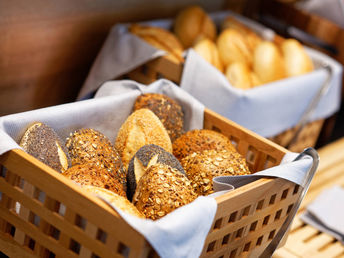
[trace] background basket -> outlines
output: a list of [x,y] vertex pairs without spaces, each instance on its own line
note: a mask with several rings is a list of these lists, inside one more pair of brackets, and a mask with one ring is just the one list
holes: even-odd
[[[12,257],[28,257],[35,255],[42,257],[75,257],[79,255],[83,257],[148,257],[156,255],[153,249],[143,236],[132,228],[112,209],[99,199],[87,193],[68,179],[21,150],[11,150],[0,157],[1,168],[0,187],[1,191],[0,214],[0,249],[6,254]],[[271,241],[285,220],[301,192],[298,185],[282,179],[261,179],[216,198],[218,206],[214,220],[205,242],[201,256],[221,257],[229,254],[232,257],[252,255],[256,256],[260,254]],[[256,171],[278,165],[287,150],[207,109],[204,114],[204,128],[211,129],[221,132],[231,139],[240,153],[246,157],[251,170]]]

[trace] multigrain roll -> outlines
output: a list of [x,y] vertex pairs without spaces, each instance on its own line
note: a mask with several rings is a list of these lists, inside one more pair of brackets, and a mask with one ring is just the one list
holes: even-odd
[[195,42],[197,40],[201,38],[208,38],[213,41],[215,40],[216,36],[216,27],[214,23],[205,11],[199,6],[189,6],[189,7],[182,9],[176,16],[173,30],[176,35],[180,40],[184,47],[184,48],[188,48],[192,46]]
[[142,176],[143,176],[148,168],[153,165],[157,164],[161,164],[169,166],[177,170],[183,174],[185,174],[184,170],[177,158],[159,146],[153,144],[149,144],[142,147],[137,151],[135,155],[131,160],[128,167],[127,176],[127,198],[131,201],[135,192],[137,184]]
[[230,151],[236,151],[234,146],[226,136],[218,132],[212,130],[204,129],[196,129],[187,132],[177,139],[173,144],[173,155],[180,161],[185,157],[195,152],[201,152],[205,150],[220,150],[224,149]]
[[150,110],[160,119],[168,133],[170,137],[172,142],[182,134],[184,133],[184,114],[181,106],[174,100],[167,96],[163,94],[151,93],[147,93],[139,96],[136,100],[134,104],[134,111],[142,108],[146,108]]
[[286,77],[285,67],[283,57],[280,51],[277,46],[273,43],[268,41],[263,41],[257,46],[254,52],[253,61],[253,70],[263,84],[282,79]]
[[130,32],[144,40],[148,43],[157,48],[165,51],[170,54],[167,56],[177,63],[185,62],[182,56],[183,52],[183,47],[181,43],[177,37],[172,33],[162,28],[153,26],[148,26],[136,24],[132,24],[129,29]]
[[314,69],[314,66],[312,60],[306,52],[303,46],[297,40],[293,39],[286,39],[281,43],[281,47],[284,59],[284,62],[286,70],[286,75],[289,76],[295,76],[304,74],[310,72]]
[[172,153],[172,144],[169,136],[164,126],[158,117],[151,111],[148,109],[144,108],[135,111],[130,115],[122,125],[119,130],[115,142],[115,147],[120,155],[125,169],[127,169],[131,159],[140,148],[145,145],[150,144],[154,144],[159,146],[163,148],[167,151]]
[[123,167],[122,161],[120,156],[108,138],[100,132],[96,130],[89,128],[83,128],[75,131],[67,138],[66,143],[67,148],[72,160],[72,165],[82,164],[87,163],[92,163],[106,169],[107,171],[112,172],[114,176],[120,180],[124,187],[125,190],[126,186],[126,173]]
[[131,215],[141,218],[145,218],[145,216],[140,212],[137,209],[128,199],[113,192],[103,188],[87,185],[89,186],[83,186],[82,188],[91,193],[106,200],[107,201],[112,205],[121,210]]
[[71,165],[71,161],[67,150],[65,144],[54,130],[54,129],[46,124],[40,122],[36,122],[29,126],[26,130],[20,141],[19,145],[23,148],[24,151],[36,158],[45,164],[58,171],[58,172],[62,172],[68,169]]
[[123,185],[112,173],[105,169],[92,163],[85,163],[83,164],[75,165],[70,168],[61,174],[78,184],[82,186],[86,185],[90,185],[99,187],[107,189],[119,195],[126,197],[125,189],[124,189]]
[[193,153],[190,155],[183,158],[181,162],[184,169],[188,178],[191,182],[191,184],[195,191],[199,195],[208,195],[214,192],[213,187],[213,178],[219,176],[228,176],[243,175],[250,174],[249,168],[247,166],[245,158],[235,151],[230,151],[223,149],[225,150],[205,150],[200,153]]
[[216,44],[212,41],[207,38],[203,38],[199,40],[194,44],[193,49],[208,62],[214,66],[220,71],[223,72],[223,65],[221,60],[219,54]]
[[157,164],[148,168],[145,174],[141,178],[138,184],[133,200],[134,204],[140,212],[141,212],[148,218],[155,220],[160,218],[178,208],[191,202],[197,198],[197,197],[187,177],[175,169],[163,164]]
[[220,34],[217,40],[217,45],[220,57],[225,67],[229,65],[234,62],[240,62],[246,64],[250,67],[252,64],[252,52],[244,36],[238,31],[234,29],[224,29]]

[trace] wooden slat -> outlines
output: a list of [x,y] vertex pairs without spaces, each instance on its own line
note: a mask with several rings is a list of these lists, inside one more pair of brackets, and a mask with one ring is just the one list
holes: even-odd
[[30,249],[26,247],[24,247],[20,245],[15,241],[14,242],[13,238],[6,234],[0,234],[0,250],[5,254],[10,257],[32,258],[36,257]]

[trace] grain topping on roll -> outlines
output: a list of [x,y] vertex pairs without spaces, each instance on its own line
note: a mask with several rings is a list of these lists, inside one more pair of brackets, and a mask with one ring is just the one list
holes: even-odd
[[157,164],[148,168],[145,174],[141,178],[138,184],[133,200],[134,205],[148,218],[155,220],[160,218],[176,209],[193,201],[197,196],[194,191],[189,180],[181,173],[177,170],[172,168],[169,166],[161,164]]
[[130,161],[127,173],[127,183],[128,181],[127,193],[128,199],[131,200],[135,192],[137,184],[142,176],[143,176],[148,168],[153,165],[158,164],[164,164],[176,169],[182,173],[185,174],[184,170],[177,158],[159,146],[153,144],[149,144],[142,147],[137,151],[134,157]]
[[66,170],[71,165],[71,161],[67,150],[65,144],[54,130],[54,129],[47,125],[40,122],[36,122],[28,127],[21,139],[19,144],[24,150],[24,151],[33,156],[45,164],[58,171],[58,172],[62,172]]
[[107,189],[115,193],[125,197],[126,195],[125,190],[122,184],[112,173],[101,167],[91,163],[85,163],[83,164],[75,165],[70,168],[63,173],[63,175],[82,186],[86,185],[90,185],[99,187]]
[[179,161],[183,158],[195,152],[201,152],[205,150],[220,150],[224,149],[232,151],[236,151],[235,148],[229,139],[224,135],[218,132],[212,130],[204,129],[196,129],[187,132],[177,139],[173,144],[173,154]]
[[167,96],[163,94],[151,93],[147,93],[139,96],[136,100],[134,104],[134,111],[142,108],[146,108],[151,110],[161,121],[166,129],[170,137],[172,142],[182,134],[184,133],[183,126],[184,128],[184,114],[181,106],[174,100]]
[[72,160],[72,165],[88,163],[93,163],[101,167],[114,174],[121,182],[125,189],[126,185],[126,173],[124,170],[121,159],[118,153],[108,138],[100,132],[94,129],[86,128],[82,129],[79,129],[74,132],[70,134],[66,141],[66,145]]

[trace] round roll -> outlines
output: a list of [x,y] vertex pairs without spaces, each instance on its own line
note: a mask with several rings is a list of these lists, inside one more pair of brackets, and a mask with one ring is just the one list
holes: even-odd
[[112,205],[129,214],[140,218],[145,218],[145,216],[140,212],[137,209],[128,199],[113,192],[103,188],[92,186],[83,186],[82,188],[91,193],[106,200],[107,201]]
[[196,129],[187,132],[177,139],[173,144],[173,155],[180,161],[185,157],[195,152],[201,152],[205,150],[221,150],[223,149],[231,151],[236,151],[234,146],[226,136],[218,132],[212,130],[204,129]]
[[95,186],[107,189],[119,195],[126,197],[125,189],[122,184],[112,173],[101,167],[91,163],[85,163],[83,164],[75,165],[70,168],[62,173],[66,177],[78,184],[82,186],[87,185]]
[[189,6],[189,7],[182,9],[176,16],[173,30],[176,35],[180,40],[184,47],[185,48],[193,47],[192,46],[195,42],[197,40],[201,38],[208,38],[214,41],[216,37],[216,27],[214,23],[205,11],[199,6]]
[[314,67],[312,60],[306,52],[304,48],[297,40],[293,39],[285,39],[281,44],[281,48],[283,53],[285,66],[286,70],[286,75],[289,76],[295,76],[304,74],[313,71]]
[[134,104],[134,111],[142,108],[146,108],[150,110],[160,119],[167,131],[170,137],[172,142],[182,134],[184,133],[183,126],[184,128],[184,114],[181,106],[174,100],[167,96],[163,94],[151,93],[147,93],[139,96],[136,100]]
[[163,164],[157,164],[148,168],[145,174],[141,178],[137,186],[135,194],[133,198],[133,202],[137,209],[141,212],[148,218],[155,220],[162,217],[176,209],[193,201],[197,197],[187,177],[175,169]]
[[216,44],[212,41],[207,38],[203,38],[203,39],[198,40],[193,47],[194,50],[208,62],[214,66],[223,73],[223,65],[221,60],[219,54]]
[[243,175],[250,174],[249,168],[247,166],[245,158],[236,151],[220,150],[206,150],[200,153],[194,153],[182,159],[181,163],[185,170],[188,178],[191,182],[191,184],[197,194],[202,195],[208,195],[214,192],[213,189],[213,178],[219,176],[228,176]]
[[84,129],[79,129],[70,134],[66,141],[67,148],[72,160],[72,165],[82,164],[87,163],[92,163],[101,167],[112,173],[117,178],[118,178],[123,185],[124,189],[126,188],[126,176],[120,156],[108,138],[100,132],[96,130],[88,128],[82,128]]
[[165,51],[170,54],[169,57],[177,63],[184,62],[184,58],[182,57],[183,51],[183,47],[181,43],[177,37],[172,33],[162,28],[153,26],[147,26],[136,24],[132,24],[129,29],[130,32],[144,40],[148,43],[157,48]]
[[158,164],[163,164],[171,167],[175,169],[184,174],[186,173],[177,158],[159,146],[153,144],[149,144],[142,147],[137,151],[135,155],[131,160],[128,167],[127,176],[128,187],[127,188],[127,195],[129,200],[131,201],[136,189],[136,187],[140,179],[145,173],[148,168],[153,165]]
[[19,144],[23,149],[26,152],[42,162],[47,165],[59,172],[62,172],[68,169],[71,165],[71,161],[67,150],[65,144],[54,130],[54,129],[47,125],[40,122],[36,122],[29,126],[26,130]]
[[246,64],[250,67],[252,64],[252,53],[250,49],[244,36],[238,31],[234,29],[226,29],[221,32],[217,40],[217,45],[220,57],[225,67],[229,65],[234,62],[240,62]]
[[262,41],[256,48],[254,52],[253,65],[253,70],[263,84],[285,78],[286,74],[285,69],[283,57],[280,51],[277,46],[273,43],[268,41]]
[[151,111],[148,109],[144,108],[135,111],[130,115],[122,125],[119,130],[115,142],[115,147],[120,155],[124,166],[127,169],[131,159],[140,148],[145,145],[149,144],[153,144],[157,145],[161,147],[167,151],[172,153],[172,144],[169,136],[164,126],[158,117]]

